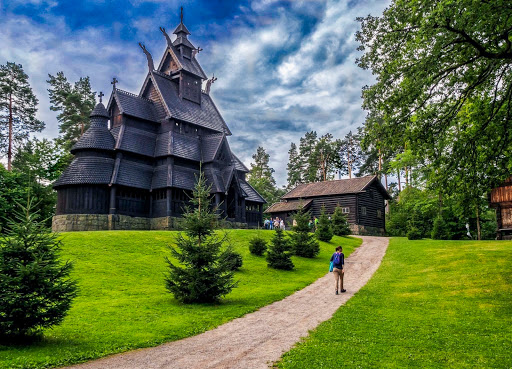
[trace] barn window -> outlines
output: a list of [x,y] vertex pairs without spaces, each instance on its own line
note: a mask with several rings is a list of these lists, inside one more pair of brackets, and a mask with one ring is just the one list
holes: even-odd
[[361,208],[361,215],[366,216],[367,214],[366,208],[367,207],[363,206]]
[[342,213],[346,214],[350,213],[350,209],[349,207],[345,207],[343,208],[342,209]]
[[377,218],[381,219],[382,217],[382,211],[381,210],[377,210]]

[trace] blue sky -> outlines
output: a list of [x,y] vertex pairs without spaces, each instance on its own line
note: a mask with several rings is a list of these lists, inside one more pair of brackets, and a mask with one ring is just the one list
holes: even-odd
[[270,164],[276,170],[275,177],[280,186],[286,183],[287,152],[291,142],[296,142],[308,130],[316,130],[319,135],[329,132],[338,138],[363,124],[365,113],[361,108],[361,87],[373,82],[372,72],[359,69],[354,62],[359,55],[355,34],[359,26],[356,17],[381,14],[389,0],[352,0],[348,1],[314,0],[258,0],[236,1],[202,0],[180,1],[172,0],[90,1],[0,0],[0,63],[11,61],[22,64],[39,99],[39,118],[45,121],[47,127],[41,136],[52,138],[59,134],[54,112],[50,111],[46,79],[61,70],[73,82],[81,76],[90,76],[93,89],[109,96],[111,89],[110,82],[114,76],[119,80],[118,87],[137,94],[147,72],[146,58],[136,43],[143,42],[158,64],[167,43],[158,29],[161,25],[171,32],[179,22],[179,7],[184,6],[184,23],[191,32],[190,41],[204,49],[197,57],[208,77],[214,73],[218,80],[213,84],[211,94],[233,134],[229,140],[233,150],[249,167],[252,155],[261,144],[271,156]]

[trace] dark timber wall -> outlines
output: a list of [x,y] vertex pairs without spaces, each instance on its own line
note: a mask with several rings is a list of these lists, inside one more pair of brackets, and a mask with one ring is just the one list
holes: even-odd
[[[377,188],[374,182],[373,184],[366,189],[366,191],[357,195],[359,221],[356,223],[366,227],[385,228],[385,204],[383,195]],[[364,215],[363,207],[366,208],[366,215]]]
[[352,194],[348,194],[344,195],[337,195],[320,197],[314,198],[314,199],[310,207],[310,212],[312,216],[320,217],[322,206],[325,206],[325,210],[327,214],[332,214],[338,205],[343,208],[348,207],[350,213],[346,214],[349,222],[354,224],[356,221],[356,195]]

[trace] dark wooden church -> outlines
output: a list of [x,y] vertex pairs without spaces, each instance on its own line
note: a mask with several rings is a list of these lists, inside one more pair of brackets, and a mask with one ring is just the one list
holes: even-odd
[[323,206],[327,214],[332,214],[337,206],[341,207],[343,211],[347,216],[352,232],[356,234],[376,234],[381,235],[385,234],[385,201],[391,198],[377,176],[365,176],[365,177],[301,184],[283,196],[280,202],[274,204],[267,209],[265,213],[270,213],[272,217],[278,217],[291,224],[291,217],[300,209],[310,212],[311,217],[319,217]]
[[[115,84],[106,109],[100,101],[91,114],[91,125],[71,150],[75,156],[70,166],[54,184],[58,194],[57,209],[53,224],[56,231],[103,229],[165,229],[176,228],[196,181],[201,167],[211,188],[212,202],[219,206],[221,216],[236,226],[254,226],[262,223],[262,205],[266,202],[246,181],[247,168],[231,151],[227,138],[231,133],[209,94],[214,78],[208,80],[196,57],[199,50],[188,39],[189,32],[183,23],[183,18],[173,33],[177,36],[173,42],[162,27],[161,30],[167,41],[167,47],[159,65],[155,67],[150,53],[140,44],[147,58],[149,71],[138,95],[118,89]],[[201,88],[206,80],[206,90]]]

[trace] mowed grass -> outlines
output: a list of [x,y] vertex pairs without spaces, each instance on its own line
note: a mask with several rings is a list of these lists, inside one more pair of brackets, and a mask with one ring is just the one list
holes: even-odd
[[512,241],[445,241],[392,239],[381,266],[367,285],[335,313],[332,319],[322,324],[307,338],[284,356],[278,366],[282,368],[420,368],[512,368]]
[[[292,258],[297,268],[292,272],[269,269],[264,258],[251,255],[248,250],[249,239],[257,234],[257,230],[228,230],[230,241],[236,251],[242,254],[244,265],[236,275],[239,285],[218,304],[203,304],[185,305],[178,302],[165,290],[164,277],[167,270],[164,256],[170,256],[170,252],[166,245],[173,243],[173,232],[157,231],[116,231],[63,233],[62,259],[74,261],[73,277],[78,280],[79,294],[63,324],[45,332],[43,340],[26,346],[0,346],[0,368],[42,368],[66,365],[136,348],[152,346],[198,334],[285,297],[313,282],[328,271],[329,259],[336,245],[343,244],[346,255],[361,243],[360,239],[335,237],[330,243],[321,243],[321,253],[316,259]],[[263,237],[270,240],[273,231],[260,231]]]

